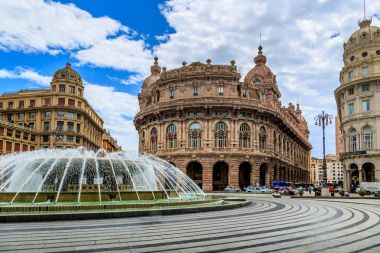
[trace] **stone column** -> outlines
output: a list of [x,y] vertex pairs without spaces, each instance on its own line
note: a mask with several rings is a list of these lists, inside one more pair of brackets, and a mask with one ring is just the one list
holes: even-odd
[[359,175],[359,185],[363,180],[362,181],[363,178],[363,171],[361,167],[358,169]]
[[207,192],[211,192],[213,190],[212,185],[212,180],[213,176],[212,171],[212,165],[211,161],[207,160],[206,161],[202,163],[202,185],[203,191]]
[[344,170],[344,180],[343,184],[345,192],[346,191],[350,191],[351,183],[351,171],[349,170]]
[[259,181],[260,173],[259,162],[255,161],[256,162],[252,162],[251,181],[250,179],[252,185],[257,185],[255,184],[260,182]]
[[228,177],[228,184],[233,185],[239,185],[239,168],[238,161],[234,160],[233,160],[228,163],[229,164]]

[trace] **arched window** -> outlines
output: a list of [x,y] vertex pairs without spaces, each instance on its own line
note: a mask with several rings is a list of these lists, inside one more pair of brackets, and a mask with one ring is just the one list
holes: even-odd
[[362,133],[363,149],[366,150],[371,150],[372,148],[372,130],[370,126],[366,126],[362,128]]
[[278,147],[278,151],[281,155],[282,151],[282,140],[280,134],[278,137],[278,144],[279,142]]
[[277,150],[277,138],[276,133],[277,132],[273,131],[273,151],[276,152]]
[[266,148],[266,131],[264,127],[262,126],[261,125],[259,132],[259,149],[261,150]]
[[242,97],[247,97],[248,91],[247,87],[245,86],[244,85],[242,92]]
[[189,147],[194,148],[202,147],[201,146],[201,125],[197,122],[193,122],[195,123],[190,124],[189,129]]
[[167,148],[170,149],[176,148],[176,125],[172,124],[171,124],[167,127],[166,136],[167,134],[166,140]]
[[153,128],[151,131],[150,142],[150,146],[152,151],[156,151],[157,149],[157,148],[158,132],[156,128]]
[[350,143],[350,151],[353,152],[357,150],[357,134],[356,129],[351,129],[349,133]]
[[198,91],[198,83],[194,83],[193,90],[193,94],[194,96],[198,96],[199,92]]
[[248,124],[244,123],[240,125],[239,142],[239,147],[242,148],[250,148],[250,136],[251,136],[250,132],[250,128]]
[[218,90],[218,94],[221,96],[225,95],[224,94],[224,86],[220,84],[219,83]]
[[218,122],[215,127],[215,147],[221,148],[225,148],[226,147],[227,135],[227,125],[223,122]]
[[171,86],[169,89],[170,100],[171,99],[175,98],[174,97],[174,88]]

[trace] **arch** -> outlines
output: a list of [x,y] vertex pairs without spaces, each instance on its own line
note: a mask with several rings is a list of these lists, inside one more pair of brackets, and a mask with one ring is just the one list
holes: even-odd
[[362,181],[365,182],[375,182],[375,168],[374,164],[370,163],[364,163],[362,166]]
[[251,165],[249,162],[242,162],[239,167],[239,185],[241,189],[248,186],[252,184],[251,181],[252,166]]
[[156,94],[155,95],[157,104],[159,102],[160,96],[160,91],[158,90],[156,90]]
[[259,182],[260,186],[262,186],[266,185],[266,178],[267,180],[266,176],[268,169],[268,165],[266,163],[262,163],[260,166],[259,171]]
[[273,131],[273,151],[276,152],[277,150],[277,136],[275,131]]
[[367,125],[362,128],[362,149],[365,150],[372,150],[372,142],[373,138],[372,134],[372,128],[368,125]]
[[240,125],[239,140],[239,147],[242,148],[250,148],[250,136],[251,136],[250,132],[250,128],[248,124],[247,123],[243,123]]
[[221,121],[215,124],[215,147],[220,148],[224,148],[226,147],[227,137],[227,124]]
[[150,148],[152,151],[156,151],[157,150],[157,146],[158,132],[156,128],[155,127],[151,129],[150,144]]
[[172,149],[176,148],[177,137],[176,134],[176,126],[175,124],[171,124],[167,127],[166,132],[166,136],[167,140],[166,141],[167,149]]
[[215,163],[213,167],[213,190],[216,191],[224,190],[224,189],[228,184],[228,173],[229,167],[227,163],[222,161],[219,161]]
[[266,148],[266,138],[267,138],[266,134],[266,130],[264,126],[261,126],[259,130],[259,149],[261,150]]
[[193,161],[189,163],[186,168],[186,174],[202,189],[203,172],[203,168],[201,164],[197,161]]
[[196,122],[194,122],[189,125],[189,146],[189,147],[194,148],[202,147],[201,146],[201,127],[200,123]]

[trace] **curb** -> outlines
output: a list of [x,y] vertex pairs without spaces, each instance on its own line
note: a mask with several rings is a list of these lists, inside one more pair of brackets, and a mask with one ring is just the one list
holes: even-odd
[[181,214],[196,213],[214,211],[227,210],[242,207],[249,206],[253,202],[245,200],[244,202],[228,204],[217,206],[204,206],[185,208],[179,208],[148,210],[115,211],[103,212],[82,212],[64,213],[24,214],[18,214],[0,215],[0,223],[19,222],[26,222],[51,221],[74,220],[99,219],[116,218],[138,217],[147,216],[168,215]]
[[378,197],[352,197],[346,198],[342,197],[320,196],[316,197],[312,196],[301,196],[303,197],[297,196],[291,196],[291,198],[302,199],[342,199],[340,200],[347,199],[359,199],[380,200],[380,198]]

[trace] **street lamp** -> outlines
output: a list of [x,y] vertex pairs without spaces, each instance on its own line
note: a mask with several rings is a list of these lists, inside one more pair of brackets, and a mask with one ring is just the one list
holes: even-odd
[[315,125],[322,126],[323,134],[323,161],[322,168],[323,174],[322,183],[322,187],[325,188],[327,187],[327,176],[325,150],[325,127],[330,124],[332,124],[332,120],[333,116],[328,114],[323,111],[322,110],[322,114],[317,115],[314,119],[315,121]]

